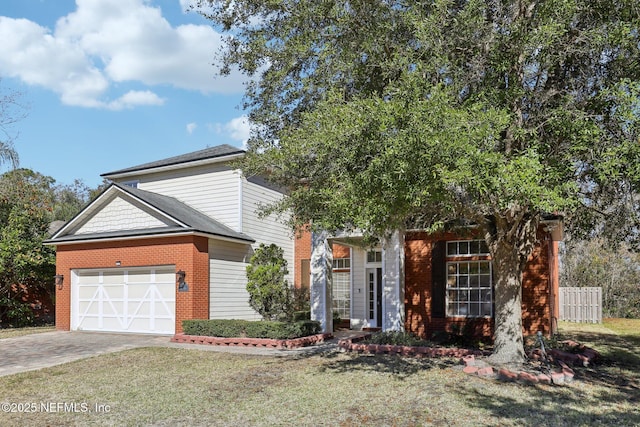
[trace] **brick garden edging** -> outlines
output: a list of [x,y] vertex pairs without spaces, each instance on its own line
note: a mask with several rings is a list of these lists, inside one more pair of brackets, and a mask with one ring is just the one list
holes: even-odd
[[[518,372],[507,368],[500,368],[497,373],[493,373],[493,368],[481,362],[478,367],[474,356],[462,357],[462,361],[465,365],[464,372],[468,374],[484,377],[491,377],[508,382],[518,382],[529,385],[540,384],[548,384],[561,385],[569,383],[573,381],[575,376],[574,370],[568,366],[568,362],[573,365],[586,367],[590,365],[599,358],[599,353],[591,348],[579,344],[573,341],[563,341],[573,352],[551,349],[547,352],[547,361],[551,364],[555,363],[559,366],[551,371],[547,374],[542,372],[534,373],[523,371]],[[528,356],[531,360],[538,361],[545,359],[541,349],[535,349],[529,352]]]
[[[476,360],[476,356],[487,356],[491,353],[485,351],[454,348],[417,347],[373,344],[365,344],[359,342],[369,338],[371,334],[339,340],[338,347],[343,350],[370,354],[384,354],[417,357],[458,357],[465,366],[463,370],[464,373],[490,379],[496,379],[508,382],[518,382],[529,385],[538,384],[548,384],[561,385],[573,381],[576,373],[569,367],[568,363],[587,367],[594,362],[599,356],[598,352],[590,348],[571,341],[563,342],[576,353],[552,349],[547,352],[547,360],[551,363],[556,363],[559,367],[547,374],[540,372],[535,374],[525,371],[514,371],[507,368],[499,368],[497,372],[485,362]],[[539,349],[534,349],[528,355],[530,359],[538,361],[544,357]]]
[[204,336],[188,335],[180,333],[172,337],[171,342],[208,345],[225,346],[250,347],[261,348],[290,349],[303,347],[313,345],[322,342],[333,337],[331,333],[318,334],[294,339],[273,339],[251,338],[227,338]]
[[339,340],[338,347],[343,350],[371,354],[395,354],[403,356],[418,357],[462,357],[472,355],[476,355],[480,356],[489,354],[480,350],[473,350],[457,348],[405,346],[377,344],[365,344],[359,342],[370,338],[371,334]]

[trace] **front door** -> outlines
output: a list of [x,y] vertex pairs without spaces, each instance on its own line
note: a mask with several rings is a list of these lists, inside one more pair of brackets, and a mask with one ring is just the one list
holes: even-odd
[[382,327],[382,268],[369,268],[366,270],[367,290],[367,307],[368,327]]

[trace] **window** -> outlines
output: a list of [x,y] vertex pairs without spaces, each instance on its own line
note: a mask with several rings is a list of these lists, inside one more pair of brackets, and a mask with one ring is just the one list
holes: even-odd
[[138,183],[140,182],[136,180],[132,181],[125,181],[121,183],[122,185],[134,188],[138,188]]
[[301,274],[300,283],[300,287],[303,289],[310,289],[310,273],[311,275],[310,266],[310,260],[308,259],[304,259],[300,261]]
[[[489,259],[473,260],[457,260],[447,262],[447,275],[446,298],[447,316],[480,317],[492,317],[492,289],[493,285],[492,276],[492,264]],[[468,257],[487,256],[486,245],[481,241],[456,241],[447,243],[447,256]]]
[[350,269],[350,258],[336,258],[338,259],[333,259],[333,269]]
[[489,255],[489,251],[485,241],[483,240],[466,240],[464,241],[451,241],[447,242],[447,256],[462,256],[481,255],[485,256]]
[[333,312],[338,314],[341,319],[350,319],[350,272],[338,272],[333,274]]
[[379,251],[368,251],[367,254],[367,263],[381,263],[382,261],[382,252],[378,250]]
[[341,319],[350,319],[350,290],[351,286],[350,279],[350,258],[337,258],[333,259],[333,271],[332,302],[333,312],[338,314]]

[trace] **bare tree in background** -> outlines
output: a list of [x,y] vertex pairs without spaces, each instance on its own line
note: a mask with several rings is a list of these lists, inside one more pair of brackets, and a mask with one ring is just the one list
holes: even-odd
[[26,117],[26,106],[20,102],[21,93],[12,89],[7,89],[2,86],[2,81],[0,78],[0,165],[8,163],[14,168],[18,167],[19,161],[18,153],[15,150],[13,144],[18,134],[12,128],[14,124]]
[[562,251],[562,266],[560,280],[561,286],[572,287],[601,287],[603,296],[603,315],[607,317],[628,318],[640,318],[640,254],[631,249],[627,243],[618,241],[616,245],[601,236],[590,239],[570,239],[566,242]]

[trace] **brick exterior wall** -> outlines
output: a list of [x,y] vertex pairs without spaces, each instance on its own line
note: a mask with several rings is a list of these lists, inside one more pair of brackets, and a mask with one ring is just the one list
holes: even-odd
[[[303,271],[305,274],[309,271],[302,267],[303,262],[308,262],[311,257],[311,232],[304,230],[297,232],[294,249],[294,261],[295,265],[294,284],[295,288],[300,288],[301,284],[305,283],[302,277]],[[335,243],[332,244],[333,258],[346,258],[350,257],[350,247]]]
[[[442,318],[431,317],[432,281],[431,251],[436,240],[457,240],[461,237],[450,234],[434,236],[423,233],[408,233],[405,240],[405,328],[424,338],[430,338],[435,332],[442,331],[452,332],[456,329],[477,337],[491,337],[493,328],[493,319],[470,319],[446,317]],[[522,298],[523,334],[530,335],[542,330],[545,335],[550,334],[552,321],[551,303],[552,277],[549,270],[557,272],[556,260],[549,258],[557,252],[557,243],[549,243],[547,234],[540,230],[539,235],[539,242],[531,256],[523,276]]]
[[349,258],[350,256],[350,248],[347,246],[342,245],[335,243],[332,244],[333,259],[344,258]]
[[424,338],[435,329],[444,328],[444,323],[436,326],[430,317],[431,297],[431,255],[432,243],[425,233],[408,233],[405,237],[405,329],[411,331]]
[[[182,321],[188,319],[209,319],[209,268],[208,239],[200,236],[179,236],[151,239],[142,239],[107,242],[85,243],[57,246],[56,273],[64,275],[64,285],[62,290],[56,289],[56,329],[61,330],[70,330],[71,310],[71,270],[76,269],[97,269],[139,267],[148,267],[158,265],[175,265],[176,270],[185,270],[189,292],[178,292],[176,287],[176,333],[182,332]],[[115,267],[118,260],[122,265]]]
[[296,239],[294,243],[294,264],[295,262],[294,285],[296,288],[300,288],[303,282],[302,277],[303,268],[302,265],[303,261],[310,260],[311,254],[311,233],[305,230],[302,230],[296,233]]

